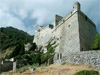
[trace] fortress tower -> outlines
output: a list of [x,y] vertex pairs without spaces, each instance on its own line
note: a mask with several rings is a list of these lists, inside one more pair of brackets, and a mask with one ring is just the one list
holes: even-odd
[[54,26],[52,25],[48,25],[45,27],[43,27],[37,26],[34,39],[33,43],[34,41],[38,46],[41,45],[44,47],[45,47],[45,46],[48,42],[48,41],[57,39],[59,40],[56,40],[56,44],[58,44],[58,45],[55,50],[56,53],[55,58],[56,59],[57,59],[57,55],[61,55],[64,56],[67,54],[65,53],[73,52],[88,51],[89,51],[95,35],[97,34],[96,27],[94,23],[81,11],[81,7],[80,3],[76,1],[77,2],[74,2],[73,6],[73,10],[68,14],[64,17],[62,17],[58,15],[55,16],[55,21],[53,22],[55,22]]

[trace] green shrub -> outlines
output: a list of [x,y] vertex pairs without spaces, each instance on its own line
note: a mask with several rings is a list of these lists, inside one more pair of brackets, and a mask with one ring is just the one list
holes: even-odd
[[63,63],[61,64],[64,65],[67,63],[65,62]]
[[46,62],[47,63],[49,58],[53,57],[51,56],[54,56],[49,53],[44,53],[46,54],[42,54],[41,59],[41,63],[45,63]]
[[93,50],[99,50],[100,48],[100,34],[97,34],[94,38],[91,48]]
[[55,50],[55,49],[58,45],[58,44],[53,47],[52,46],[50,43],[50,41],[46,47],[47,49],[47,53],[41,55],[41,63],[47,63],[48,62],[48,58],[49,60],[52,56],[53,58],[55,53],[54,54]]
[[73,75],[99,75],[99,72],[98,71],[88,70],[84,70],[80,71]]

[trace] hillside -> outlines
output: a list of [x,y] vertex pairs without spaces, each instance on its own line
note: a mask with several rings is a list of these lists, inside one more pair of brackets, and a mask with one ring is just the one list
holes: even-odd
[[32,42],[33,41],[33,37],[35,36],[32,36],[25,32],[21,30],[15,29],[17,28],[9,27],[5,27],[7,28],[2,27],[1,29],[0,27],[0,56],[11,53],[12,50],[13,52],[13,50],[17,45],[19,42],[23,42],[25,44],[29,42]]

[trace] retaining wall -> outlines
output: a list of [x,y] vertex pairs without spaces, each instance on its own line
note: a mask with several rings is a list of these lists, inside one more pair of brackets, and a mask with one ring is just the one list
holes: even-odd
[[0,73],[3,72],[5,72],[13,69],[13,62],[10,62],[6,63],[0,64]]
[[88,64],[100,67],[100,50],[96,50],[98,51],[84,51],[80,52],[68,53],[64,53],[64,56],[63,54],[62,59],[54,59],[54,63],[57,64],[61,64],[65,62],[72,63],[77,63],[78,64],[79,63]]

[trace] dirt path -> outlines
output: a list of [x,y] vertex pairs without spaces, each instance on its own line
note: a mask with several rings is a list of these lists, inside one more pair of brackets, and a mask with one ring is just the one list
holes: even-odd
[[72,64],[68,63],[64,65],[54,65],[56,64],[45,67],[36,67],[33,73],[31,74],[32,73],[28,70],[24,71],[26,72],[19,73],[15,73],[12,75],[73,75],[77,72],[81,70],[94,70],[99,71],[100,74],[100,68],[94,67],[89,65],[79,64]]

